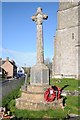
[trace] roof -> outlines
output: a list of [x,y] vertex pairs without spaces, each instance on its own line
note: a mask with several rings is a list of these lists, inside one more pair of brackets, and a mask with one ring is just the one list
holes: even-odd
[[9,61],[10,63],[16,67],[17,67],[15,63],[16,62]]
[[[0,58],[0,68],[6,61],[6,60],[2,60],[2,58]],[[14,61],[7,60],[13,65],[13,66],[17,67]]]

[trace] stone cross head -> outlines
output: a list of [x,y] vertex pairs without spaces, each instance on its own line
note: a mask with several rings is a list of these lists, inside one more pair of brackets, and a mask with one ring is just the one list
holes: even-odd
[[48,18],[48,15],[42,13],[42,9],[43,8],[39,7],[38,6],[36,14],[32,16],[32,20],[36,22],[37,25],[41,25],[43,22],[43,20]]

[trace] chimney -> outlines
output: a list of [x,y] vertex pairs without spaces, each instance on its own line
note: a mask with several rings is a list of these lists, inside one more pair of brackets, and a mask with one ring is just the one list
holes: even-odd
[[7,56],[6,61],[9,61],[9,57],[8,58]]

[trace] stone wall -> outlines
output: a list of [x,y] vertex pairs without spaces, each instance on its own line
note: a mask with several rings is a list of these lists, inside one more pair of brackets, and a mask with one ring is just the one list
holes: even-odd
[[54,50],[55,48],[54,52],[53,71],[53,77],[63,77],[74,78],[78,78],[80,74],[80,62],[79,64],[80,56],[80,52],[79,48],[80,49],[79,41],[80,33],[79,34],[80,25],[79,27],[80,22],[78,16],[79,18],[80,8],[80,4],[78,7],[78,3],[72,3],[68,2],[70,3],[60,3],[59,7],[58,16],[58,28],[56,32],[55,41],[54,46],[55,44]]
[[[60,68],[61,58],[60,60],[61,48],[60,50],[61,46],[61,42],[59,38],[58,40],[58,32],[56,32],[55,41],[54,45],[55,49],[54,53],[55,51],[54,62],[54,68],[55,74],[59,75],[60,73]],[[57,54],[58,52],[58,56]]]
[[58,11],[58,29],[63,29],[76,26],[78,25],[78,6],[74,6],[76,7],[72,7],[68,9],[66,9],[62,11]]
[[[65,9],[68,9],[77,6],[79,3],[76,2],[70,2],[70,0],[69,0],[69,2],[62,2],[62,0],[59,0],[60,1],[60,4],[59,4],[59,10],[65,10]],[[65,1],[68,1],[68,0]],[[63,0],[64,1],[64,0]],[[74,1],[74,0],[73,0]]]
[[[73,28],[67,29],[60,31],[58,31],[59,36],[60,36],[62,37],[59,37],[59,38],[61,42],[61,49],[60,47],[61,51],[61,57],[60,55],[61,61],[61,66],[60,64],[61,69],[61,73],[64,74],[69,74],[76,75],[76,61],[77,63],[76,59],[77,61],[77,56],[76,43],[78,39],[78,36],[76,36],[78,31],[78,28],[77,27]],[[72,35],[74,32],[74,39],[72,39]],[[62,33],[62,36],[61,35]]]

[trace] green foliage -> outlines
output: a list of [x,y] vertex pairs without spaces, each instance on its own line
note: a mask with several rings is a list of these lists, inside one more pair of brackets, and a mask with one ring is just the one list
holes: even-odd
[[56,119],[61,118],[65,118],[66,116],[66,112],[62,111],[64,110],[59,109],[51,110],[52,109],[44,111],[43,110],[41,111],[34,111],[20,110],[16,109],[15,114],[17,117],[18,118],[33,118],[33,119],[37,118],[35,119],[40,118],[58,118]]
[[61,88],[65,86],[65,85],[69,85],[64,89],[66,90],[70,90],[71,91],[80,89],[78,87],[80,83],[80,80],[71,79],[65,78],[63,79],[51,79],[50,82],[51,85],[55,85],[61,87]]
[[0,81],[6,80],[5,79],[5,75],[4,78],[1,74],[0,77]]
[[[19,85],[18,85],[16,89],[13,90],[13,91],[3,98],[2,102],[2,106],[8,108],[6,109],[11,109],[11,106],[13,105],[12,102],[13,104],[12,100],[13,102],[16,98],[20,97],[21,93],[20,88],[23,83],[23,81],[21,81]],[[13,110],[11,110],[11,111],[12,111]]]
[[15,112],[15,100],[13,100],[15,99],[11,100],[8,106],[8,109],[10,109],[10,111],[13,115]]
[[70,113],[73,113],[78,114],[79,112],[79,106],[80,108],[79,103],[79,97],[77,96],[67,96],[66,105],[65,109],[66,111],[70,111]]
[[30,84],[30,77],[28,77],[27,84]]

